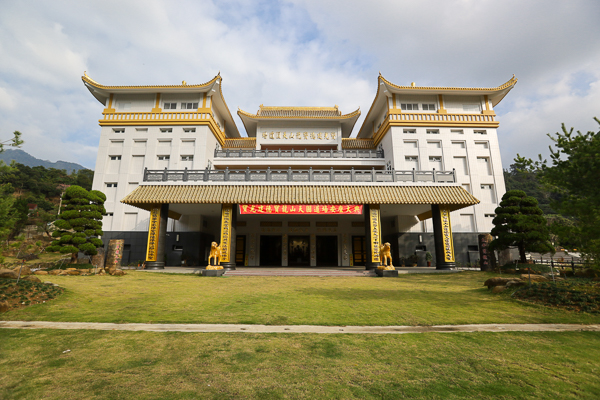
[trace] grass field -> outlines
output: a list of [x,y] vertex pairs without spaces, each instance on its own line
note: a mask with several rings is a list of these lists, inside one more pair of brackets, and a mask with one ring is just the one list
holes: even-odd
[[66,288],[65,294],[50,302],[8,312],[1,316],[6,320],[39,320],[52,321],[166,323],[215,323],[349,325],[418,325],[508,323],[600,323],[600,315],[562,311],[515,301],[508,294],[494,295],[483,286],[483,282],[492,275],[479,272],[466,272],[458,274],[416,274],[404,275],[397,279],[332,277],[246,277],[204,278],[192,275],[164,274],[131,271],[124,277],[100,276],[41,276],[44,280],[54,282]]
[[[18,330],[0,329],[0,399],[425,399],[600,399],[600,332],[543,333],[435,333],[391,335],[343,334],[164,333],[109,331]],[[600,323],[600,316],[553,309],[515,301],[508,292],[496,296],[481,285],[491,275],[477,272],[431,275],[406,275],[396,279],[361,278],[255,277],[203,278],[190,275],[159,274],[133,271],[122,277],[41,276],[66,288],[65,293],[53,301],[1,314],[2,320],[42,320],[49,321],[298,324],[337,325],[419,325],[493,323]]]
[[31,330],[2,329],[0,335],[0,399],[341,399],[600,399],[600,383],[598,379],[600,352],[599,346],[600,334],[589,332],[554,333],[476,333],[381,335],[259,334],[220,334]]

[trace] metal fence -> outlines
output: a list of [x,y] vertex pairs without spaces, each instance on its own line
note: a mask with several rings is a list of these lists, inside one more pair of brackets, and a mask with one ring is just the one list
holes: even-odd
[[215,182],[326,182],[422,182],[447,183],[456,183],[456,177],[455,170],[449,171],[438,171],[434,169],[429,171],[416,171],[377,170],[333,169],[294,169],[290,168],[286,169],[247,169],[201,170],[171,170],[167,169],[161,170],[144,170],[144,182],[194,181]]

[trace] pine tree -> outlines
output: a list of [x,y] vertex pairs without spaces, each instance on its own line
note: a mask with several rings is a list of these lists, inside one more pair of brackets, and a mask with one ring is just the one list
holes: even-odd
[[102,192],[93,190],[88,192],[87,190],[79,186],[74,185],[67,188],[63,196],[61,212],[58,219],[54,223],[57,230],[51,235],[57,239],[46,249],[51,252],[72,253],[72,262],[76,261],[78,252],[82,252],[87,255],[93,255],[97,254],[97,248],[103,245],[102,241],[97,237],[102,235],[102,224],[101,220],[106,211],[103,205],[107,197]]
[[495,250],[502,250],[513,247],[518,247],[520,258],[522,263],[526,263],[525,251],[544,253],[554,252],[554,248],[550,245],[548,227],[542,210],[538,207],[538,203],[536,199],[527,195],[524,191],[514,190],[505,193],[499,207],[495,208],[496,216],[493,220],[494,227],[490,233],[497,238],[490,243],[490,249]]

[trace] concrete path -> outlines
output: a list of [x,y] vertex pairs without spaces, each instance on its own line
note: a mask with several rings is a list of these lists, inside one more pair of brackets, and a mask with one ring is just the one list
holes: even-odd
[[[224,276],[314,276],[321,277],[334,276],[357,277],[376,277],[374,270],[365,271],[364,267],[263,267],[237,267],[236,270],[225,272]],[[398,274],[427,273],[456,273],[461,271],[455,270],[437,270],[433,267],[397,267]],[[198,267],[166,267],[161,270],[138,270],[145,272],[170,273],[191,274],[200,274],[201,269]]]
[[68,322],[22,321],[0,321],[0,328],[11,329],[74,329],[169,332],[215,333],[219,332],[270,333],[309,333],[332,334],[348,333],[357,334],[395,334],[436,332],[440,333],[463,332],[553,332],[586,331],[600,332],[600,325],[556,324],[497,324],[463,325],[411,326],[326,326],[304,325],[279,325],[217,324],[154,324],[132,323],[125,324],[103,323]]

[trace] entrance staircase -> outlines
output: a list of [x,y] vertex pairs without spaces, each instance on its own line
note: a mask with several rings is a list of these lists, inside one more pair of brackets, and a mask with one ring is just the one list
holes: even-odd
[[327,277],[369,277],[376,276],[375,272],[371,270],[344,268],[337,269],[333,268],[289,268],[285,267],[265,268],[258,267],[248,268],[237,267],[239,269],[226,271],[223,276],[304,276]]

